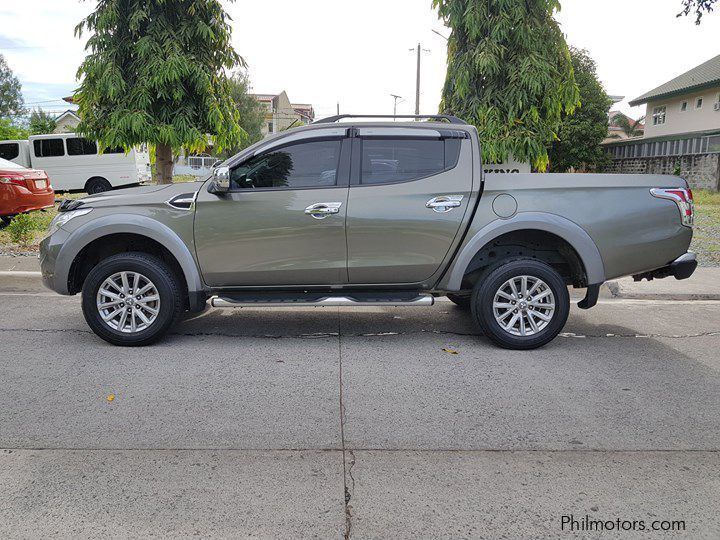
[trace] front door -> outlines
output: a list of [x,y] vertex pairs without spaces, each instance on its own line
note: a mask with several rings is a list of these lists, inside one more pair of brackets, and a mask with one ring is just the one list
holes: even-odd
[[412,284],[425,282],[439,271],[457,235],[472,193],[472,161],[471,140],[463,138],[463,132],[449,132],[449,136],[443,136],[436,130],[408,128],[398,136],[399,130],[360,128],[353,147],[353,170],[347,210],[348,269],[350,284]]
[[205,282],[212,287],[326,285],[347,283],[347,254],[345,228],[348,187],[350,141],[342,137],[325,137],[298,141],[274,147],[232,167],[230,176],[231,186],[229,193],[213,194],[201,189],[196,202],[195,231],[196,252]]

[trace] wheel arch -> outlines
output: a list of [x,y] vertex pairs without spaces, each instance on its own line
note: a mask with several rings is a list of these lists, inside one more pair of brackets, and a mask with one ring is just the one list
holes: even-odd
[[522,231],[536,231],[551,234],[567,243],[574,251],[582,264],[588,284],[597,284],[605,282],[605,275],[604,266],[601,255],[595,243],[585,230],[575,223],[558,215],[539,212],[526,212],[518,214],[513,218],[507,220],[499,219],[487,224],[469,239],[455,258],[455,262],[444,279],[445,285],[442,289],[450,291],[458,291],[462,289],[463,280],[474,259],[480,252],[497,239],[507,234]]
[[112,239],[121,236],[143,238],[160,245],[173,259],[182,273],[192,307],[194,297],[205,296],[205,287],[195,261],[188,247],[174,231],[165,225],[151,218],[130,214],[117,214],[98,218],[87,223],[72,233],[64,244],[57,258],[55,268],[55,283],[58,288],[64,288],[66,294],[73,294],[78,291],[73,273],[77,270],[78,258],[82,256],[93,242]]

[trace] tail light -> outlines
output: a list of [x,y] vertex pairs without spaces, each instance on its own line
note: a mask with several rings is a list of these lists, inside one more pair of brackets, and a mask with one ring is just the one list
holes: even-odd
[[694,226],[694,203],[692,189],[676,188],[654,188],[650,190],[653,197],[671,200],[675,202],[680,212],[682,225],[689,227]]
[[12,184],[17,185],[23,187],[27,187],[27,185],[24,177],[15,175],[10,175],[6,174],[1,176],[0,177],[0,184]]

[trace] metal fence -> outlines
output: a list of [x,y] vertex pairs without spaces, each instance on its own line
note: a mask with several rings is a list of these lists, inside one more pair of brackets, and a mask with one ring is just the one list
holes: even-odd
[[219,160],[215,157],[207,156],[189,156],[185,159],[187,160],[187,165],[192,169],[207,169],[211,168],[214,163]]
[[674,140],[669,140],[649,142],[639,141],[635,143],[625,142],[621,144],[609,145],[607,149],[608,153],[615,159],[693,155],[697,154],[720,153],[720,135],[709,135],[711,136],[691,137]]

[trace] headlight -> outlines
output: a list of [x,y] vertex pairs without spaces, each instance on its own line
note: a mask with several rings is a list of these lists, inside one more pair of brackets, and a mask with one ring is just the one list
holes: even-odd
[[54,234],[60,227],[69,222],[73,218],[85,215],[92,211],[92,208],[84,208],[76,210],[59,213],[51,222],[48,228],[48,235]]

